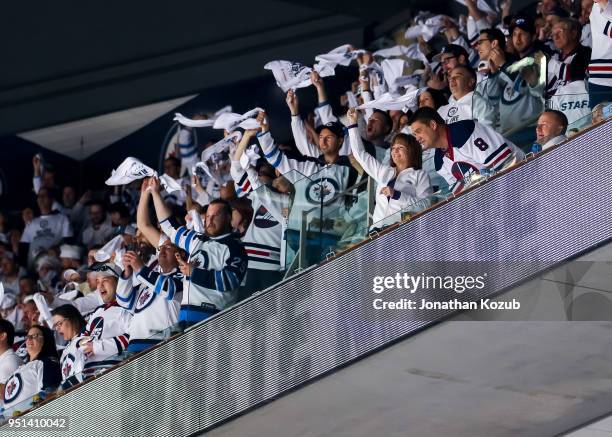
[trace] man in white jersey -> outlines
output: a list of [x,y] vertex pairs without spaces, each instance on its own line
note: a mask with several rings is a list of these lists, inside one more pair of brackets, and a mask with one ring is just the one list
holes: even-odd
[[588,69],[589,73],[589,102],[591,109],[601,102],[612,101],[612,4],[607,0],[594,0],[594,4],[591,11],[590,18],[592,41],[592,49],[591,58]]
[[25,261],[25,257],[26,253],[29,266],[37,255],[55,245],[60,245],[64,239],[73,237],[73,232],[69,221],[65,215],[56,212],[52,212],[52,199],[47,188],[40,188],[37,195],[37,201],[41,214],[30,222],[25,228],[20,241],[22,244],[19,249],[19,254],[21,261]]
[[459,65],[450,71],[448,75],[449,86],[452,94],[449,99],[449,103],[439,108],[438,112],[445,121],[448,124],[463,120],[474,120],[487,125],[492,126],[494,122],[495,113],[494,109],[484,97],[477,91],[475,91],[476,83],[476,73],[468,66]]
[[470,120],[466,120],[447,125],[437,112],[432,108],[423,107],[417,110],[411,119],[410,123],[413,134],[425,149],[435,148],[435,155],[434,160],[436,171],[446,179],[453,193],[457,193],[465,187],[465,177],[475,173],[479,173],[483,170],[490,171],[498,171],[512,164],[516,158],[523,158],[523,153],[513,144],[489,127]]
[[6,381],[22,363],[21,359],[16,355],[12,348],[15,334],[14,326],[8,321],[0,318],[0,393],[3,393]]

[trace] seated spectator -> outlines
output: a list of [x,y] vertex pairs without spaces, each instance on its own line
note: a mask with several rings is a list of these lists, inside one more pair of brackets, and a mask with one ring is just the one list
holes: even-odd
[[[373,226],[380,227],[402,220],[400,216],[396,213],[415,203],[420,199],[424,199],[432,193],[432,188],[427,173],[422,170],[421,156],[422,152],[421,147],[411,135],[397,134],[392,141],[390,166],[383,164],[365,152],[357,127],[357,111],[352,107],[348,113],[348,119],[352,124],[348,127],[353,155],[364,169],[378,183],[377,190],[376,203],[373,216]],[[386,221],[384,219],[395,214],[390,220]]]
[[522,152],[515,146],[489,127],[470,120],[462,121],[447,125],[437,112],[430,108],[421,108],[415,112],[411,121],[411,128],[415,137],[424,148],[435,148],[435,168],[447,181],[453,193],[457,193],[463,189],[466,183],[465,178],[473,173],[478,174],[483,170],[487,171],[498,171],[512,164],[516,158],[522,158]]
[[14,342],[15,330],[13,325],[9,320],[0,319],[0,393],[4,393],[6,383],[9,378],[17,369],[22,363],[21,359],[15,354],[12,348]]
[[21,238],[21,244],[19,250],[19,257],[24,265],[27,255],[27,263],[31,266],[34,260],[39,254],[55,245],[61,244],[64,240],[73,237],[72,229],[68,219],[62,214],[56,212],[52,212],[52,199],[47,188],[42,187],[38,192],[37,200],[41,215],[35,218],[26,226]]
[[95,245],[100,245],[105,243],[113,236],[113,229],[110,217],[108,217],[104,203],[100,201],[95,200],[90,202],[89,209],[90,225],[84,229],[81,238],[82,244],[89,248]]
[[49,328],[35,324],[29,329],[25,340],[27,355],[24,364],[17,368],[15,372],[6,380],[4,392],[4,405],[5,409],[15,406],[24,401],[31,400],[32,396],[44,391],[56,389],[62,381],[58,355],[53,332]]
[[545,110],[538,120],[536,128],[536,138],[537,144],[541,145],[542,150],[545,150],[568,139],[565,134],[568,124],[567,117],[562,112],[555,110]]
[[52,310],[53,328],[64,340],[68,342],[64,348],[60,360],[60,365],[63,388],[67,388],[83,380],[81,373],[87,360],[87,357],[80,346],[87,325],[86,321],[77,308],[71,305],[63,305]]
[[439,108],[438,112],[445,121],[448,124],[463,120],[474,120],[486,125],[493,126],[495,113],[493,108],[483,96],[475,90],[476,86],[476,73],[469,67],[460,65],[451,70],[448,76],[449,86],[452,94],[448,104]]

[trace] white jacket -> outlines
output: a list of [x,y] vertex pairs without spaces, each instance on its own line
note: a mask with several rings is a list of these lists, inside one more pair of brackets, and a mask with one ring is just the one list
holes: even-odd
[[[429,177],[425,171],[408,168],[397,174],[395,168],[380,162],[366,152],[356,126],[351,126],[349,130],[350,143],[354,157],[364,169],[377,183],[376,203],[373,215],[373,227],[379,227],[399,221],[401,217],[397,213],[420,200],[425,199],[433,193]],[[392,187],[395,193],[391,198],[380,193],[381,188],[387,186]]]

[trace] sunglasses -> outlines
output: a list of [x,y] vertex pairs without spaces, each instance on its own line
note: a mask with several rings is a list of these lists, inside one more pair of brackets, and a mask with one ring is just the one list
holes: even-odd
[[39,338],[41,338],[44,336],[41,334],[32,334],[30,335],[26,335],[25,338],[27,340],[35,340]]

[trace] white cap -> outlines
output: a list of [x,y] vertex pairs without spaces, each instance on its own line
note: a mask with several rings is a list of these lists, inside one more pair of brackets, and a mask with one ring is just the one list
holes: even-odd
[[80,260],[81,258],[81,249],[79,246],[73,245],[63,244],[65,245],[60,246],[60,258],[64,258]]
[[65,281],[70,282],[70,277],[74,274],[78,274],[78,272],[76,270],[72,269],[66,269],[63,273],[63,277]]

